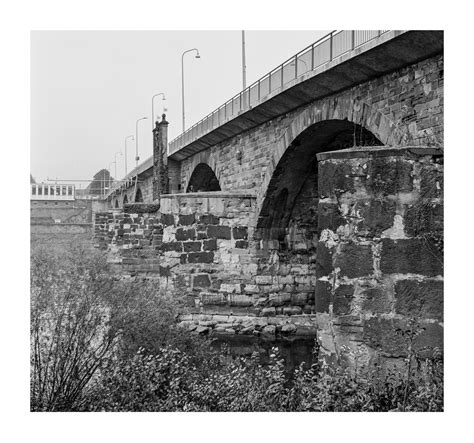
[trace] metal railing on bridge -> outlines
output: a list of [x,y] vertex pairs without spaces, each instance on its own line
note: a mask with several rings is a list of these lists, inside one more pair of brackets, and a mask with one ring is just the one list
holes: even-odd
[[280,89],[293,80],[306,73],[316,69],[322,65],[378,37],[388,31],[372,30],[356,30],[354,31],[334,31],[330,33],[304,49],[268,73],[241,92],[233,97],[217,109],[202,119],[169,143],[169,155],[174,153],[195,140],[215,129],[227,121],[252,108],[268,95]]

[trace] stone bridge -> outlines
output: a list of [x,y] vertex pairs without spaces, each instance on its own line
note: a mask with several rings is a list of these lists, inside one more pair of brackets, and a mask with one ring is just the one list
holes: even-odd
[[[420,352],[431,352],[435,347],[443,349],[443,33],[435,31],[370,31],[365,41],[360,31],[332,34],[286,62],[168,144],[166,117],[154,127],[154,155],[134,170],[106,197],[110,210],[95,214],[95,246],[107,249],[111,260],[122,274],[156,277],[160,290],[184,295],[187,301],[180,322],[199,333],[232,338],[256,337],[291,342],[303,337],[317,337],[324,353],[330,358],[360,358],[362,362],[405,357],[408,348],[404,336],[393,331],[419,328],[415,346]],[[285,81],[289,69],[295,72]],[[325,62],[324,50],[330,54]]]

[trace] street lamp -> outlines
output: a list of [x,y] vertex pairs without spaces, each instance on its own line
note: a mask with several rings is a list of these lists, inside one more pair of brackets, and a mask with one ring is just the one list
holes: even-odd
[[[117,162],[115,162],[114,160],[114,162],[110,162],[109,165],[108,172],[109,170],[109,190],[111,189],[111,185],[112,183],[110,171],[111,169],[111,165]],[[116,178],[115,176],[114,181]]]
[[136,159],[135,157],[136,163],[136,167],[138,167],[139,156],[138,153],[138,144],[139,140],[138,135],[138,125],[139,121],[147,119],[147,117],[142,117],[136,121],[136,130],[135,134],[136,148]]
[[124,147],[125,151],[125,176],[126,176],[128,171],[127,170],[127,139],[131,138],[131,140],[134,140],[134,136],[132,135],[128,135],[130,136],[125,137]]
[[135,187],[135,196],[137,191],[138,173],[138,163],[139,159],[138,150],[138,140],[139,142],[138,133],[138,125],[139,121],[147,119],[147,117],[146,116],[141,118],[136,121],[136,131],[135,135],[136,149],[136,158],[135,156],[136,163],[135,176],[136,174]]
[[117,179],[117,154],[122,155],[122,152],[117,152],[114,154],[115,172],[115,179]]
[[164,101],[166,100],[165,95],[164,93],[158,93],[154,95],[153,94],[152,101],[152,131],[154,128],[155,123],[154,114],[154,98],[160,95],[164,96],[162,98],[163,102]]
[[183,134],[185,130],[185,111],[184,92],[184,55],[189,52],[196,51],[195,59],[196,58],[200,58],[199,50],[197,48],[193,48],[183,52],[182,57],[182,123],[183,129],[182,127]]

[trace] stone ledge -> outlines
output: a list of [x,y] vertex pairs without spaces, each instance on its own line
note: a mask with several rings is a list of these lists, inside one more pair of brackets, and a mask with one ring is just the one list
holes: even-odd
[[176,198],[252,198],[256,198],[256,194],[249,192],[243,192],[221,191],[216,191],[214,192],[201,192],[189,193],[167,194],[162,194],[159,198],[167,198],[171,199]]
[[[123,212],[130,214],[157,213],[160,208],[160,204],[158,203],[128,203],[130,204],[125,204],[124,207]],[[114,211],[109,211],[112,212]]]
[[391,146],[372,146],[370,147],[360,147],[344,149],[333,151],[324,152],[317,154],[318,161],[333,159],[365,158],[382,157],[407,155],[408,156],[443,155],[444,153],[443,149],[436,147],[414,146],[393,147]]

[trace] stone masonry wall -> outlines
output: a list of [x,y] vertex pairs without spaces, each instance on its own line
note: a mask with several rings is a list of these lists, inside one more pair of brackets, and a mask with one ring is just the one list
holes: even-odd
[[372,359],[375,354],[387,358],[404,357],[407,352],[406,336],[402,332],[410,329],[418,334],[413,345],[418,351],[429,353],[436,347],[443,349],[443,151],[417,148],[395,149],[383,148],[364,152],[347,150],[319,155],[319,204],[318,229],[321,233],[317,249],[317,277],[315,299],[317,313],[326,316],[326,328],[319,324],[321,342],[326,352],[333,354],[344,345],[360,350],[360,343],[365,345],[363,359]]
[[152,205],[143,205],[144,212],[127,214],[116,211],[98,214],[96,218],[96,245],[108,250],[110,260],[122,274],[154,276],[159,289],[183,297],[186,305],[180,318],[181,325],[198,333],[227,337],[259,337],[270,340],[295,340],[302,337],[317,337],[327,358],[339,358],[344,348],[363,365],[379,358],[395,360],[405,357],[407,350],[405,330],[418,330],[415,345],[420,352],[432,352],[435,346],[442,350],[443,336],[443,198],[442,151],[434,148],[418,147],[393,148],[371,147],[326,152],[318,155],[317,183],[310,177],[297,198],[282,241],[266,240],[256,237],[256,201],[253,195],[222,192],[166,195],[161,198],[158,212],[146,212]]
[[[220,143],[181,162],[181,189],[186,189],[193,170],[200,163],[206,163],[214,170],[223,191],[255,191],[261,188],[265,172],[272,162],[276,143],[289,129],[293,122],[307,111],[319,114],[320,119],[347,119],[361,125],[376,136],[384,144],[396,146],[411,145],[443,146],[444,69],[444,56],[440,55],[423,61],[341,92],[313,102],[246,132]],[[288,134],[290,144],[296,134]],[[236,152],[242,152],[241,156],[237,157]]]

